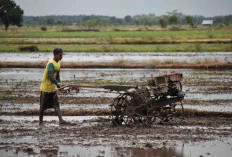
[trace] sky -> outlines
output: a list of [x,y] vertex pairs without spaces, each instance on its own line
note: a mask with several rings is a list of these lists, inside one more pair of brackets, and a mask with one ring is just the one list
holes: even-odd
[[177,10],[187,15],[202,15],[208,17],[216,16],[221,15],[227,15],[232,14],[232,0],[14,0],[24,11],[24,15],[33,16],[56,15],[103,15],[121,17],[125,17],[127,14],[132,16],[140,14],[148,14],[163,15],[170,11]]

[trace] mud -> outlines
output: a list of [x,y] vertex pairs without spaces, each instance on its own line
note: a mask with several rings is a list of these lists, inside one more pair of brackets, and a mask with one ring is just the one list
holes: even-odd
[[[158,156],[178,156],[182,157],[195,156],[217,156],[226,157],[231,155],[232,151],[232,90],[231,86],[232,82],[232,70],[209,70],[177,69],[177,71],[184,73],[183,90],[186,94],[183,104],[186,111],[185,115],[181,116],[177,114],[169,123],[163,125],[155,124],[149,127],[127,127],[123,126],[117,127],[113,126],[109,118],[110,110],[109,106],[119,93],[105,89],[81,88],[80,93],[71,92],[69,95],[59,95],[59,99],[64,119],[71,123],[65,126],[59,125],[58,119],[55,115],[53,109],[47,110],[44,119],[44,126],[38,126],[38,119],[39,99],[40,93],[38,89],[40,84],[43,69],[0,69],[0,153],[4,156],[79,156],[104,157],[127,156],[136,157],[145,155],[149,157]],[[61,72],[62,79],[64,84],[76,83],[97,85],[116,84],[124,84],[128,85],[141,84],[146,84],[146,79],[152,71],[156,73],[166,71],[163,69],[150,70],[138,69],[66,69]]]
[[45,117],[45,123],[43,127],[38,126],[38,117],[12,117],[2,116],[0,127],[1,128],[0,149],[1,154],[8,156],[36,156],[40,155],[51,156],[118,156],[130,156],[134,157],[147,154],[147,156],[182,156],[191,156],[200,155],[204,156],[208,155],[212,156],[216,156],[221,152],[220,156],[228,156],[231,152],[232,145],[231,136],[231,118],[226,119],[221,117],[215,119],[211,117],[210,118],[202,117],[199,119],[195,117],[193,118],[176,119],[171,123],[165,126],[157,125],[147,128],[112,127],[108,118],[104,117],[99,118],[95,117],[77,117],[73,118],[65,117],[65,120],[72,122],[72,124],[65,126],[59,126],[58,119],[57,117]]

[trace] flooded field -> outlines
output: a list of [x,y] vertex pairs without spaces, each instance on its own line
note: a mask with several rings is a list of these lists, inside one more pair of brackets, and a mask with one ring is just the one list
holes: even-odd
[[[184,62],[190,63],[201,62],[206,60],[211,61],[218,61],[222,63],[232,62],[232,52],[166,52],[168,53],[160,52],[137,52],[115,53],[111,52],[103,53],[98,52],[94,53],[95,52],[87,53],[88,52],[83,53],[79,52],[79,53],[66,52],[65,55],[66,54],[62,61],[65,62],[76,62],[80,63],[85,62],[98,62],[102,63],[106,62],[113,62],[122,60],[136,62],[145,62],[154,61],[152,60],[163,62],[167,61]],[[41,61],[52,59],[52,53],[47,53],[43,52],[45,53],[1,53],[0,63],[1,62],[43,62]]]
[[[232,70],[205,70],[183,69],[175,69],[176,72],[182,72],[184,76],[183,86],[183,90],[186,94],[184,102],[186,106],[190,105],[193,108],[204,110],[220,111],[220,108],[223,107],[222,111],[231,109],[232,95],[231,97],[232,90],[231,86],[232,80]],[[147,85],[146,81],[151,75],[151,73],[163,73],[166,71],[173,71],[168,69],[62,69],[61,74],[61,79],[65,85],[70,83],[81,84],[91,84],[95,85],[100,84],[115,84],[129,85],[133,84],[140,85]],[[35,99],[39,97],[39,88],[44,69],[32,68],[2,68],[0,71],[0,80],[1,84],[0,89],[1,92],[8,92],[10,95],[5,96],[19,97],[19,96],[25,99],[29,97],[30,99],[22,104],[9,101],[5,104],[1,104],[1,109],[5,111],[8,108],[23,110],[29,107],[28,109],[32,109],[37,108],[32,104],[36,104]],[[79,93],[71,93],[68,95],[60,95],[60,97],[64,99],[63,103],[68,105],[73,104],[75,106],[75,101],[79,101],[77,108],[83,108],[87,103],[89,108],[96,108],[93,101],[89,101],[84,102],[80,101],[89,98],[98,99],[107,99],[107,103],[103,102],[99,104],[100,108],[108,108],[109,103],[113,98],[117,97],[119,93],[115,91],[111,91],[101,88],[92,88],[82,87]],[[204,104],[207,108],[202,107],[197,107],[197,105],[204,106]],[[196,101],[204,103],[197,104]],[[31,107],[27,105],[31,103]],[[66,108],[71,108],[70,105]],[[211,103],[218,103],[216,104],[209,104]]]
[[[69,126],[59,126],[57,117],[53,116],[49,116],[45,117],[45,126],[41,127],[38,126],[38,117],[24,116],[1,116],[1,124],[0,151],[3,156],[81,156],[85,156],[98,157],[96,156],[115,157],[124,156],[137,157],[145,155],[149,157],[164,156],[170,157],[175,156],[183,157],[200,156],[209,156],[216,157],[219,155],[222,157],[226,157],[231,154],[232,150],[231,125],[231,119],[224,120],[218,117],[217,122],[224,122],[224,126],[219,126],[215,123],[209,125],[210,118],[201,117],[201,123],[205,122],[204,128],[193,118],[188,118],[188,120],[182,120],[181,124],[176,123],[165,126],[159,126],[159,125],[149,128],[137,128],[115,127],[110,126],[109,122],[106,117],[86,116],[82,117],[78,116],[72,117],[66,116],[63,118],[73,124]],[[195,125],[191,124],[195,121]]]
[[[86,156],[95,157],[115,157],[128,156],[133,157],[146,156],[148,157],[161,156],[193,157],[194,156],[226,157],[231,155],[232,151],[232,116],[228,116],[232,113],[232,70],[206,70],[184,69],[174,69],[178,72],[183,72],[184,78],[182,83],[184,92],[186,95],[183,103],[186,111],[193,110],[197,113],[205,112],[205,114],[191,115],[186,114],[180,117],[174,117],[168,124],[162,125],[155,124],[150,127],[127,127],[123,126],[113,127],[109,115],[104,114],[106,110],[110,110],[110,105],[119,93],[101,88],[93,88],[81,87],[79,93],[72,92],[67,95],[59,95],[59,98],[64,118],[71,125],[64,126],[60,126],[57,118],[54,114],[50,114],[51,109],[44,118],[45,123],[43,127],[38,125],[39,97],[39,88],[44,69],[36,68],[0,68],[0,128],[0,153],[4,156],[75,156],[82,157]],[[90,84],[94,85],[117,84],[132,85],[136,84],[145,85],[147,80],[151,73],[162,73],[166,71],[174,71],[171,69],[62,69],[61,74],[61,79],[64,84]],[[216,111],[219,116],[215,116]]]
[[[184,69],[108,69],[110,68],[104,69],[97,69],[99,68],[91,69],[87,69],[73,68],[71,69],[61,69],[61,77],[62,81],[73,81],[78,83],[84,80],[93,82],[97,80],[108,81],[118,82],[122,81],[129,82],[133,81],[138,82],[146,81],[152,74],[162,73],[175,71],[176,72],[182,72],[186,80],[204,83],[209,80],[216,82],[226,82],[232,80],[232,70],[206,70]],[[35,81],[33,82],[41,81],[44,69],[40,68],[0,68],[0,81],[3,82],[7,81],[8,82],[22,82]]]

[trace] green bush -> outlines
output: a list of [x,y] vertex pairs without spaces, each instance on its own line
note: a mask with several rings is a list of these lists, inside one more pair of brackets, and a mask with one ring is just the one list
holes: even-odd
[[47,27],[43,26],[41,26],[41,30],[43,31],[47,31]]
[[18,47],[18,50],[21,52],[38,52],[39,50],[37,46],[32,46],[34,45],[30,46],[22,46]]

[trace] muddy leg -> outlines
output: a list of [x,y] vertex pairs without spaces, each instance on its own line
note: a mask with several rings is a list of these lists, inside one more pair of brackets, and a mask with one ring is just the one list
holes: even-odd
[[55,110],[59,119],[59,123],[61,124],[66,122],[63,120],[61,112],[60,107],[54,107]]
[[44,92],[41,92],[40,97],[40,105],[39,118],[39,125],[42,125],[43,124],[43,120],[44,108]]
[[44,109],[43,105],[40,104],[40,108],[39,117],[39,125],[42,125],[43,123],[43,119]]

